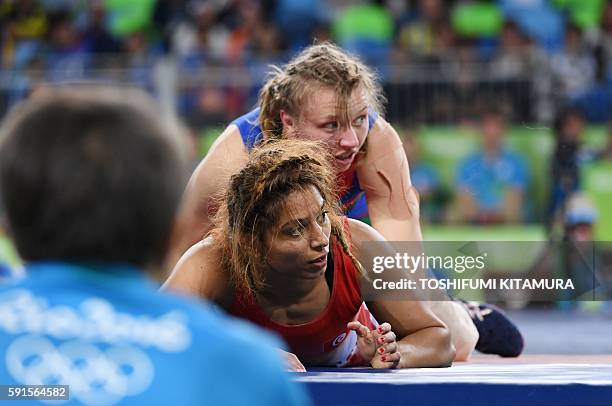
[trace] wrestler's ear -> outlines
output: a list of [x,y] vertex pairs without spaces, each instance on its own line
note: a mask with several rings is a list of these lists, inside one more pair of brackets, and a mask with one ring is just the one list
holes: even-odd
[[293,132],[296,128],[297,120],[291,115],[284,110],[280,110],[280,117],[283,127],[284,132],[289,133]]

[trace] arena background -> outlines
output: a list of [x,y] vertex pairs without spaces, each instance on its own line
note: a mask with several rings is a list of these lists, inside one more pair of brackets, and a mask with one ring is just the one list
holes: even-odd
[[[167,115],[178,114],[186,128],[185,139],[194,168],[227,123],[255,106],[258,92],[270,64],[281,64],[312,41],[333,41],[363,58],[379,75],[388,101],[385,115],[406,142],[414,182],[422,195],[422,222],[425,239],[443,241],[542,241],[565,238],[569,211],[556,219],[549,209],[554,178],[555,118],[570,107],[584,116],[584,124],[577,158],[581,198],[576,209],[592,240],[612,241],[612,60],[612,2],[603,0],[461,1],[425,0],[420,1],[270,0],[190,0],[1,0],[0,5],[0,116],[41,86],[71,82],[117,83],[144,88],[157,97]],[[466,219],[457,207],[458,175],[462,161],[479,149],[481,137],[480,118],[491,106],[501,111],[508,120],[503,142],[526,163],[525,192],[519,217],[511,221]],[[525,332],[528,353],[564,353],[597,354],[612,352],[612,309],[609,302],[550,300],[542,301],[519,295],[507,297],[482,297],[505,305]],[[6,235],[0,241],[0,260],[15,267],[20,263]],[[489,275],[520,273],[527,269],[514,266],[517,253],[508,253],[506,265],[486,271]],[[527,261],[531,266],[544,255],[535,251]],[[602,252],[602,263],[609,264],[610,252]],[[561,334],[574,338],[559,341]]]

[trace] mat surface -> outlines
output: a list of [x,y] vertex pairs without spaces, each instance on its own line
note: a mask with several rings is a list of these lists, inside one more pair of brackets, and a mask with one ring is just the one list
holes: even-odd
[[415,369],[375,371],[371,369],[311,369],[308,373],[296,375],[295,379],[307,384],[316,405],[512,405],[566,405],[570,406],[583,405],[612,405],[612,356],[571,357],[533,356],[515,360],[505,360],[495,357],[480,356],[467,363],[455,363],[452,368],[430,369]]

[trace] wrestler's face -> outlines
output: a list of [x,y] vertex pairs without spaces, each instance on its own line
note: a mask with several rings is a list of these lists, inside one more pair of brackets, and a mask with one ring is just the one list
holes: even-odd
[[368,106],[366,97],[363,90],[359,87],[353,91],[348,99],[347,114],[340,116],[338,109],[337,93],[334,89],[327,87],[319,87],[312,91],[303,106],[299,117],[293,117],[282,110],[281,115],[285,133],[290,137],[296,137],[322,142],[327,145],[335,160],[335,170],[339,173],[346,171],[353,162],[368,133]]
[[294,192],[288,195],[284,200],[278,220],[266,234],[265,239],[267,250],[267,263],[271,273],[281,273],[283,277],[292,276],[299,280],[313,279],[321,276],[325,271],[327,264],[327,255],[329,251],[329,242],[331,230],[331,224],[324,207],[324,201],[321,195],[315,187],[312,186],[304,191]]

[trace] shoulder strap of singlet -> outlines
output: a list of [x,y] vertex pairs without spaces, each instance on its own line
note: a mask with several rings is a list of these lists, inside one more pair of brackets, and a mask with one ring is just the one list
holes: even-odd
[[[334,255],[334,272],[339,274],[335,276],[335,281],[343,281],[334,289],[339,289],[336,296],[342,296],[346,298],[350,301],[361,301],[361,289],[359,285],[359,271],[353,262],[352,258],[344,250],[340,241],[334,236],[333,241],[332,251]],[[345,238],[349,249],[352,249],[352,239],[350,233],[348,218],[344,216],[342,218],[342,226],[344,230]]]
[[[263,133],[259,121],[259,116],[260,108],[255,108],[255,109],[244,115],[237,118],[231,123],[237,126],[244,144],[249,152],[263,137]],[[368,112],[368,132],[370,131],[379,115],[376,111],[369,109]]]
[[259,115],[260,109],[257,108],[231,122],[238,127],[244,144],[249,151],[261,140],[263,135],[261,127],[259,123]]
[[374,110],[370,109],[368,109],[368,132],[371,131],[374,124],[376,120],[379,116],[379,113]]

